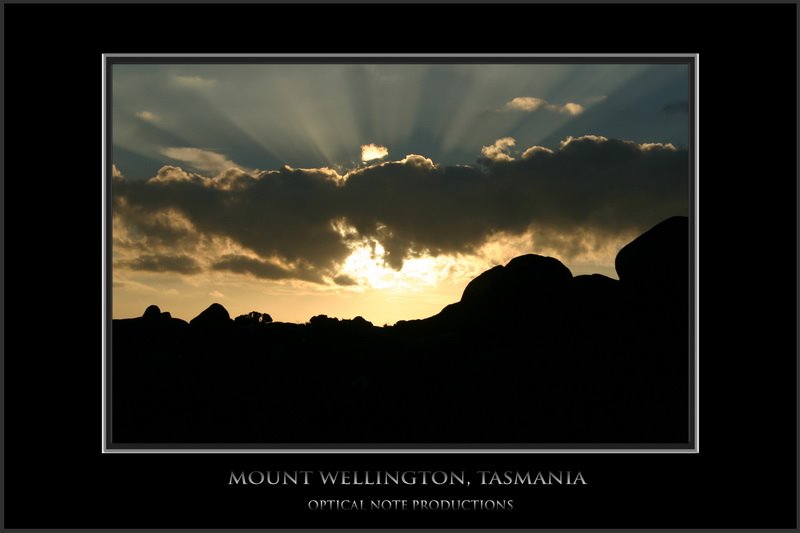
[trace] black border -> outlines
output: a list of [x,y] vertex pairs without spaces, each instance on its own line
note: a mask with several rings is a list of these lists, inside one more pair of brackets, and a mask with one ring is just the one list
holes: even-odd
[[[297,38],[297,21],[310,13],[310,3],[294,6],[241,0],[235,5],[210,5],[210,0],[115,5],[92,0],[68,6],[37,1],[2,3],[3,100],[2,195],[3,244],[2,407],[2,527],[9,528],[125,529],[129,531],[180,529],[216,531],[302,528],[456,528],[488,531],[509,528],[543,531],[577,531],[586,528],[674,531],[798,529],[798,343],[797,188],[798,26],[797,0],[780,0],[768,5],[751,2],[674,2],[650,5],[623,0],[611,5],[568,0],[559,5],[511,1],[501,6],[444,1],[444,9],[411,4],[371,5],[375,23],[364,25],[356,36],[345,31],[357,9],[340,3],[322,13],[331,23],[325,42],[332,50],[549,52],[698,50],[703,60],[703,230],[702,395],[703,431],[700,455],[538,455],[457,456],[211,455],[103,455],[98,445],[100,325],[99,191],[100,155],[96,148],[100,91],[96,65],[100,53],[134,50],[188,52],[313,51],[314,45]],[[305,494],[294,490],[232,493],[223,486],[231,468],[486,468],[579,467],[592,478],[581,493],[526,493],[513,491],[524,507],[512,516],[474,514],[353,516],[307,513],[295,507]],[[57,237],[71,240],[76,260],[62,262],[56,299],[24,292],[26,286],[50,279],[51,250],[30,245],[51,238],[55,224]],[[50,307],[59,314],[49,330],[29,337],[27,317]],[[423,12],[431,24],[416,26],[413,40],[393,39],[406,15]],[[61,179],[30,180],[25,172],[40,162],[68,171]],[[747,240],[767,231],[783,244],[762,258]],[[781,110],[742,108],[742,96],[773,96]],[[47,125],[42,140],[29,136],[31,123]],[[458,9],[468,23],[451,26],[450,10]],[[289,16],[289,29],[273,22],[275,14]],[[718,272],[740,281],[734,288]],[[729,105],[740,111],[730,118]]]

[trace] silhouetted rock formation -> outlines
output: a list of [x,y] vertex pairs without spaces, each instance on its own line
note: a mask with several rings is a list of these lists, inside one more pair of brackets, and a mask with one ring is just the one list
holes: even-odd
[[515,257],[505,266],[497,266],[483,273],[470,282],[465,289],[459,303],[447,307],[435,320],[451,322],[451,326],[475,327],[481,324],[515,324],[521,321],[549,321],[557,319],[563,313],[563,297],[572,279],[572,275],[568,268],[556,259],[533,254]]
[[190,325],[195,326],[215,326],[226,325],[231,321],[229,313],[221,304],[213,303],[196,317],[190,321]]
[[648,297],[658,294],[666,296],[674,295],[682,298],[686,296],[690,269],[688,238],[689,232],[688,217],[672,217],[658,224],[621,249],[616,257],[615,266],[622,284]]
[[351,320],[352,325],[356,327],[367,328],[371,327],[374,325],[373,324],[362,317],[361,316],[357,316]]
[[573,278],[569,302],[578,319],[600,321],[609,318],[616,320],[619,312],[619,281],[599,274],[580,275]]
[[488,270],[467,284],[461,299],[428,319],[397,322],[396,326],[377,328],[360,316],[349,321],[317,314],[306,324],[273,323],[268,314],[255,311],[232,320],[227,310],[216,302],[187,324],[151,306],[141,318],[113,321],[113,439],[118,442],[315,442],[590,443],[684,443],[689,437],[689,231],[686,217],[675,217],[662,222],[623,248],[615,261],[620,281],[596,274],[575,276],[557,259],[529,254]]
[[142,316],[142,318],[151,320],[155,319],[159,319],[161,316],[161,312],[159,307],[155,305],[149,305]]
[[529,254],[512,259],[505,267],[499,265],[480,275],[469,283],[462,294],[461,303],[468,305],[496,307],[505,303],[512,299],[531,298],[536,299],[544,297],[548,299],[562,291],[572,278],[570,270],[555,258]]

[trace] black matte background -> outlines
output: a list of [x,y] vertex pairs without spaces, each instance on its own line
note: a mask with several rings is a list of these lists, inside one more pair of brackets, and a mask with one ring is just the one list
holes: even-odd
[[[796,528],[796,116],[796,5],[549,6],[407,6],[5,5],[4,9],[5,73],[5,293],[5,528],[182,527],[578,527]],[[700,308],[700,455],[352,455],[101,455],[101,52],[301,52],[373,52],[700,53]],[[348,489],[227,487],[229,470],[457,469],[581,469],[589,487],[526,487],[486,490],[473,485],[462,494],[470,498],[516,498],[517,509],[510,513],[313,513],[303,509],[306,497],[452,498],[463,495],[453,490],[423,492],[421,488],[386,488],[368,493]],[[768,234],[778,246],[761,241]],[[312,17],[323,29],[304,22]]]

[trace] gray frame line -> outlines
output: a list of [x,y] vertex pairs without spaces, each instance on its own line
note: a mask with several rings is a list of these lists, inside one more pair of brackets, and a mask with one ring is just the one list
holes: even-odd
[[5,319],[6,292],[5,259],[5,207],[7,199],[5,192],[6,164],[5,149],[5,126],[6,122],[5,77],[6,59],[5,35],[6,20],[4,5],[0,10],[0,26],[3,32],[3,37],[0,41],[0,113],[2,117],[0,127],[0,207],[0,250],[0,374],[2,382],[0,393],[0,468],[3,472],[0,476],[0,528],[5,526],[5,495],[6,485],[5,466],[6,462],[5,439],[6,381],[7,377],[5,365],[6,350]]
[[694,420],[695,424],[694,433],[694,447],[697,454],[700,450],[699,445],[699,420],[700,416],[699,401],[699,374],[700,370],[699,361],[699,251],[699,54],[696,54],[694,60],[694,104],[693,108],[694,116],[694,142],[692,147],[694,160],[694,207],[693,211],[694,217],[694,259],[693,263],[694,283],[694,318],[693,322],[694,330]]
[[102,121],[102,188],[102,255],[101,259],[102,265],[102,333],[101,338],[103,355],[101,368],[102,382],[102,448],[105,453],[107,440],[107,387],[106,379],[107,341],[108,302],[107,295],[107,278],[108,274],[106,270],[107,254],[107,203],[106,199],[107,189],[107,176],[106,171],[108,146],[107,148],[106,107],[107,98],[106,91],[106,58],[101,56],[102,66],[102,109],[101,113]]
[[588,58],[596,59],[619,58],[696,58],[700,54],[688,53],[677,53],[673,54],[657,53],[650,54],[640,53],[625,54],[615,53],[604,54],[600,53],[582,54],[575,53],[555,54],[495,53],[397,53],[343,53],[339,54],[331,53],[272,53],[268,54],[256,53],[227,54],[223,53],[211,53],[207,54],[191,53],[145,53],[141,54],[123,53],[107,53],[102,56],[108,58],[170,58],[174,57],[201,58],[217,57],[222,58],[327,58],[331,59],[342,58],[423,58],[427,59],[436,58],[457,58],[461,57],[474,58]]
[[[655,54],[472,54],[462,53],[422,54],[418,53],[400,54],[315,54],[307,53],[243,54],[149,54],[107,53],[101,55],[102,65],[102,224],[102,308],[103,312],[102,343],[102,454],[109,454],[699,454],[699,218],[699,53]],[[417,58],[424,59],[465,58],[515,58],[524,59],[547,58],[574,58],[595,59],[618,58],[674,58],[694,59],[690,65],[694,82],[693,93],[693,142],[691,148],[694,203],[691,210],[694,220],[693,245],[694,259],[692,267],[694,278],[693,327],[694,369],[694,448],[611,448],[605,449],[559,448],[176,448],[109,448],[110,436],[107,431],[107,343],[110,318],[108,314],[107,224],[108,158],[107,103],[108,99],[107,88],[109,59],[118,58],[315,58],[326,59],[349,58]]]
[[[7,4],[73,4],[75,0],[3,0]],[[487,5],[486,0],[438,0],[437,3],[448,4],[464,4]],[[287,2],[279,0],[237,0],[238,4],[253,4],[280,5]],[[754,0],[705,0],[705,3],[717,5],[730,4],[752,4]],[[553,2],[543,0],[505,0],[504,3],[515,4],[546,5]],[[173,0],[169,3],[182,4],[218,4],[220,0]],[[291,3],[304,4],[333,4],[342,3],[338,0],[295,0]],[[558,3],[569,4],[609,4],[601,0],[562,0]],[[393,3],[408,5],[427,4],[427,0],[394,0]],[[697,4],[696,0],[667,0],[664,4],[673,5]],[[614,0],[615,4],[627,4],[638,5],[643,4],[642,0]],[[138,0],[133,4],[162,4],[163,0]],[[770,0],[770,4],[790,4],[797,3],[797,0]],[[81,4],[106,4],[109,0],[82,0]],[[375,0],[349,0],[348,3],[359,4],[374,4]]]

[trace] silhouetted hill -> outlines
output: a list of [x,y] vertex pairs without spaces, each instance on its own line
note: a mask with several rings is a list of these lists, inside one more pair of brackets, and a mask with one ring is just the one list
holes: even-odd
[[150,305],[141,318],[113,321],[112,437],[115,442],[240,442],[244,443],[339,442],[432,443],[436,442],[579,443],[686,443],[689,424],[689,231],[686,217],[675,217],[662,222],[624,247],[615,259],[620,281],[596,274],[575,276],[557,259],[528,254],[484,272],[468,284],[460,300],[429,319],[397,322],[396,326],[377,328],[360,316],[348,321],[317,314],[306,324],[272,323],[270,315],[254,311],[233,321],[225,308],[216,302],[187,324]]
[[190,321],[190,325],[198,327],[211,327],[228,325],[231,320],[229,313],[220,303],[214,303]]

